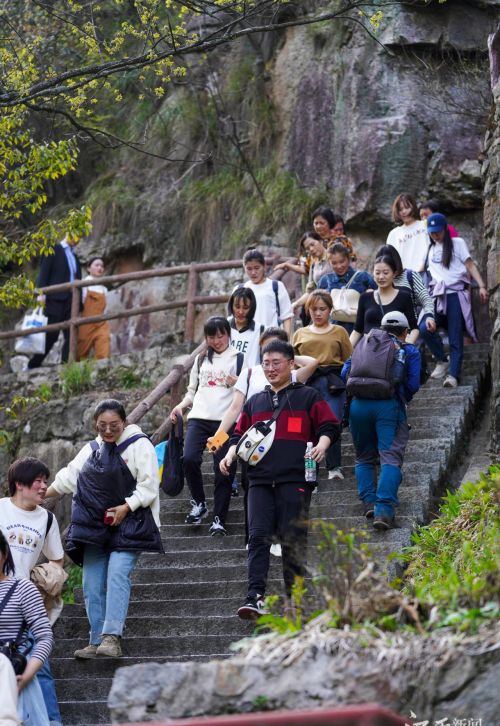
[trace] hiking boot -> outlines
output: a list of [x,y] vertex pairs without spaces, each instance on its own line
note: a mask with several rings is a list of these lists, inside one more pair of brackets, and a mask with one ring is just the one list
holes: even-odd
[[99,656],[116,657],[122,657],[122,651],[119,637],[115,635],[104,635],[101,644],[97,648],[96,654]]
[[208,510],[205,502],[197,503],[191,499],[190,503],[192,506],[190,513],[186,516],[185,521],[187,524],[196,525],[200,525],[202,521],[208,514]]
[[241,619],[250,620],[255,620],[262,615],[266,613],[263,599],[259,595],[254,598],[250,597],[246,601],[238,610],[238,615]]
[[395,527],[395,521],[394,517],[390,517],[379,515],[380,516],[375,516],[373,522],[373,526],[376,530],[381,531],[386,531]]
[[337,479],[342,480],[344,479],[344,475],[341,468],[337,467],[328,471],[328,479]]
[[374,503],[372,502],[364,502],[363,505],[363,513],[365,517],[365,518],[370,519],[374,517]]
[[450,388],[456,388],[458,385],[458,379],[451,375],[447,375],[443,383],[443,387]]
[[442,361],[438,361],[434,369],[430,375],[430,378],[437,379],[441,378],[445,375],[447,371],[450,363],[446,360]]
[[90,659],[96,657],[97,653],[97,645],[90,644],[85,647],[81,649],[77,649],[74,653],[74,657],[80,659]]
[[212,524],[209,529],[210,536],[223,536],[227,535],[227,531],[220,521],[219,517],[215,516]]

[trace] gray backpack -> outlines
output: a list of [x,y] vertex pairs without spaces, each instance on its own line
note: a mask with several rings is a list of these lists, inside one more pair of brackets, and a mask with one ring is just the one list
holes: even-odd
[[397,387],[402,379],[399,362],[397,359],[399,350],[403,350],[398,344],[396,338],[385,331],[378,329],[372,329],[368,334],[363,336],[352,353],[350,372],[346,387],[347,394],[358,398],[373,399],[386,399],[394,397]]

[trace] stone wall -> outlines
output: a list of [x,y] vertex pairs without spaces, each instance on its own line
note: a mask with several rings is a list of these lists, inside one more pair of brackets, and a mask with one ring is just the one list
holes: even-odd
[[484,190],[484,210],[485,248],[487,252],[487,265],[488,287],[490,291],[490,315],[493,325],[491,340],[492,346],[492,392],[491,415],[491,445],[494,453],[500,455],[500,259],[500,208],[499,204],[500,192],[500,25],[495,33],[490,36],[489,41],[491,80],[494,102],[491,118],[485,141],[485,152],[486,158],[483,164]]

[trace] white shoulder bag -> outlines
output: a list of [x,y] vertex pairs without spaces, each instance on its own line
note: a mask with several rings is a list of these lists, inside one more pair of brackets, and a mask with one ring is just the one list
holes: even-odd
[[360,295],[358,291],[349,288],[360,271],[356,271],[348,283],[343,287],[339,289],[332,289],[330,292],[333,303],[333,308],[331,312],[331,319],[343,322],[355,322],[356,318]]

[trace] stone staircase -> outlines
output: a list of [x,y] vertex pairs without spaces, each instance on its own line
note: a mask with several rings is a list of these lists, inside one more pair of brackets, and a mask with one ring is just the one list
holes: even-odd
[[[72,656],[73,650],[86,644],[88,629],[80,590],[75,593],[75,604],[67,606],[55,628],[56,642],[51,659],[64,725],[110,723],[106,701],[115,668],[134,664],[183,660],[203,660],[229,656],[229,644],[251,633],[251,625],[237,619],[236,610],[246,593],[246,552],[244,548],[242,497],[233,498],[227,524],[229,535],[223,539],[208,536],[209,519],[199,528],[190,528],[182,522],[189,508],[187,486],[178,499],[162,499],[162,530],[166,555],[142,555],[133,577],[132,597],[123,645],[124,657],[119,660],[103,658],[77,662]],[[488,346],[477,345],[466,348],[461,387],[454,389],[443,389],[440,382],[429,381],[416,396],[408,412],[412,429],[405,462],[398,517],[400,528],[379,534],[366,524],[356,493],[353,465],[354,453],[349,433],[344,432],[342,442],[345,481],[326,481],[322,468],[318,493],[313,496],[311,515],[329,520],[342,529],[356,528],[367,532],[366,540],[379,562],[383,562],[389,554],[408,544],[412,528],[428,519],[432,498],[439,486],[446,481],[447,473],[465,452],[465,436],[473,422],[478,400],[484,391],[488,377]],[[281,560],[272,556],[268,593],[282,593]],[[208,455],[204,461],[207,499],[211,500],[213,488]]]

